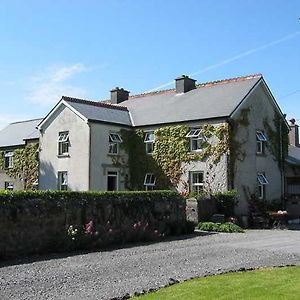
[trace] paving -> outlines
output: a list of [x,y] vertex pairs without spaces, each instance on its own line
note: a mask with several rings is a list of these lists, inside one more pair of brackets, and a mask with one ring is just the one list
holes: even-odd
[[138,245],[122,249],[61,257],[53,256],[15,262],[7,262],[0,269],[0,299],[109,299],[159,288],[175,281],[181,281],[192,278],[242,269],[289,265],[300,265],[300,231],[276,230],[251,230],[243,234],[220,234],[204,235],[200,233],[158,243],[143,245]]

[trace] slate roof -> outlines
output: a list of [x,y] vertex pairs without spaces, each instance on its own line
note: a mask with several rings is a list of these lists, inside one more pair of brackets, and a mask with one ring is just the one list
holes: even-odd
[[99,102],[80,99],[63,96],[61,99],[65,101],[86,118],[91,121],[99,121],[112,123],[131,126],[131,122],[129,113],[127,108],[120,105],[114,105],[112,104]]
[[128,100],[121,103],[122,106],[126,106],[130,112],[133,122],[133,126],[141,126],[158,124],[182,122],[186,121],[206,119],[222,117],[228,117],[237,107],[262,77],[261,73],[248,76],[205,83],[197,85],[197,89],[192,90],[186,93],[176,94],[175,89],[155,92],[132,96]]
[[17,146],[25,145],[25,141],[27,140],[38,139],[39,137],[39,133],[37,129],[36,130],[37,125],[41,122],[42,119],[36,119],[32,120],[28,120],[19,122],[15,122],[10,124],[0,131],[0,147],[4,147]]
[[300,166],[300,148],[292,145],[289,145],[288,152],[288,157],[286,158],[286,162],[293,165],[297,165]]

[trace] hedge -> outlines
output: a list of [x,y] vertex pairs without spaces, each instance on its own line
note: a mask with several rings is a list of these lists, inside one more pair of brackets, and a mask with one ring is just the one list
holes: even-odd
[[167,235],[180,234],[185,232],[187,228],[185,210],[185,201],[178,193],[170,191],[130,192],[73,192],[51,191],[22,191],[16,192],[0,191],[0,259],[25,255],[58,252],[63,252],[78,249],[100,249],[112,244],[120,245],[133,241],[145,241],[159,239]]

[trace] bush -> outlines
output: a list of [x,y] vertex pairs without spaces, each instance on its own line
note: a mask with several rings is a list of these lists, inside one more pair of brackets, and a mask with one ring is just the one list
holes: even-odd
[[130,192],[74,192],[52,191],[1,191],[0,196],[0,258],[14,257],[19,255],[38,254],[50,252],[61,252],[78,249],[98,249],[112,244],[121,245],[128,242],[137,241],[148,241],[160,239],[166,235],[187,233],[188,227],[186,223],[185,201],[178,193],[170,191]]
[[227,223],[222,224],[219,226],[219,230],[217,231],[221,232],[234,233],[240,233],[245,231],[242,228],[235,224],[231,222],[227,222]]
[[229,222],[223,224],[210,222],[202,222],[198,224],[198,229],[205,231],[221,232],[228,233],[239,233],[244,232],[244,230],[236,224]]
[[218,223],[210,222],[200,222],[198,225],[198,229],[205,231],[218,231],[219,227],[219,224]]
[[229,191],[216,193],[211,196],[216,200],[217,212],[220,214],[224,214],[226,218],[227,218],[234,215],[234,209],[235,207],[238,203],[237,197],[237,193],[235,190],[231,190]]

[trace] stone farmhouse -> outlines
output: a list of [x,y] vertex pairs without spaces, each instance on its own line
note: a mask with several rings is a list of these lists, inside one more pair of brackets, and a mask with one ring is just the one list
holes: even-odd
[[[284,174],[287,164],[285,160],[288,154],[288,138],[289,126],[265,81],[261,74],[247,76],[205,83],[197,84],[195,80],[183,75],[175,79],[175,89],[165,90],[130,96],[128,91],[122,88],[112,89],[110,100],[94,101],[72,98],[63,96],[43,120],[36,123],[39,135],[39,174],[38,189],[92,191],[175,189],[184,194],[210,193],[234,189],[238,190],[239,200],[237,211],[239,215],[248,213],[248,198],[254,196],[269,201],[283,199],[288,189]],[[289,184],[299,185],[299,177],[293,181],[289,180]],[[0,143],[3,138],[0,131]]]

